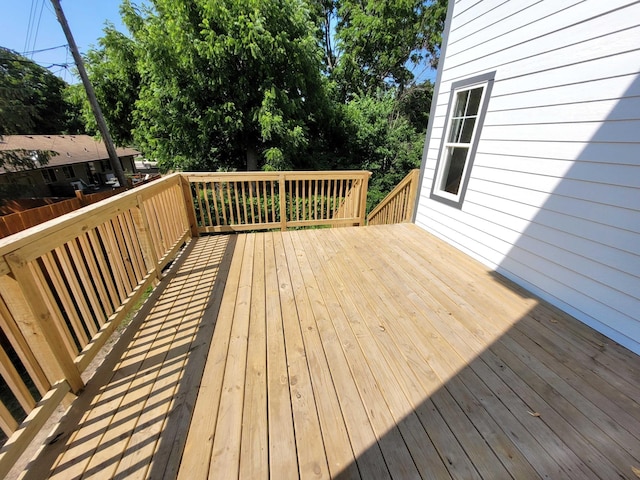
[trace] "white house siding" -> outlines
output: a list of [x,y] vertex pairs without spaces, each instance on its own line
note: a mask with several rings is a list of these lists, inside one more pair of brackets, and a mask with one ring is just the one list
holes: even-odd
[[[416,223],[624,345],[640,354],[640,3],[616,0],[462,0],[455,2],[438,77],[439,85],[423,159],[423,174]],[[495,71],[495,79],[464,202],[459,210],[429,198],[443,132],[452,82]]]

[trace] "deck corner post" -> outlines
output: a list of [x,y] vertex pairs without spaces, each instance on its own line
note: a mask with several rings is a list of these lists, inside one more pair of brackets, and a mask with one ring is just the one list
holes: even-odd
[[190,227],[191,235],[194,239],[195,238],[199,237],[199,233],[195,211],[194,203],[188,178],[182,173],[179,174],[179,176],[183,194],[184,201],[185,213],[187,215],[188,221]]
[[6,303],[30,348],[51,385],[63,379],[68,382],[74,394],[85,388],[79,371],[68,352],[56,321],[55,314],[51,312],[37,282],[29,264],[22,261],[17,254],[13,253],[4,257],[11,270],[11,275],[4,275],[0,277],[0,288]]
[[363,226],[366,225],[366,211],[367,205],[368,183],[372,172],[366,172],[363,176],[361,182],[361,186],[359,207],[360,209],[358,217],[359,219],[359,226]]

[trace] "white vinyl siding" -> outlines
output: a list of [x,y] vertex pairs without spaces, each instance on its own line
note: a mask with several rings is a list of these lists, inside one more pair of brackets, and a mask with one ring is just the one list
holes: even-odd
[[[443,58],[423,163],[423,174],[416,223],[634,351],[640,353],[640,72],[640,4],[627,0],[595,1],[462,0],[455,2]],[[433,200],[430,196],[454,83],[495,70],[495,78],[463,204],[457,209]]]

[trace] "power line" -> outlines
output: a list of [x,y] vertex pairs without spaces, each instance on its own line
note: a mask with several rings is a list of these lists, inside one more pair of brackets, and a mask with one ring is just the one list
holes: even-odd
[[34,63],[44,68],[49,69],[55,67],[59,67],[67,69],[72,65],[65,60],[65,63],[59,63],[39,62],[32,60],[28,59],[24,60],[16,58],[12,58],[4,57],[0,56],[0,62],[15,62],[24,64],[29,65],[34,64]]
[[50,69],[54,67],[68,68],[69,66],[69,64],[52,63],[43,67],[49,69]]
[[[40,12],[36,29],[33,41],[32,49],[35,49],[38,34],[44,8],[45,2],[45,0],[42,0],[41,9],[40,7]],[[33,57],[33,54],[30,56]]]
[[45,5],[46,3],[47,8],[51,13],[53,16],[57,16],[56,15],[55,11],[49,3],[44,0]]
[[85,69],[84,64],[66,19],[59,0],[51,0],[55,10],[57,18],[64,32],[79,73],[85,88],[89,102],[93,110],[97,125],[108,153],[112,169],[121,185],[125,186],[126,182],[123,169],[118,156],[105,120],[103,116],[92,86]]
[[[70,51],[68,43],[66,46],[65,55],[65,63],[68,63],[69,61],[69,55]],[[69,72],[69,68],[65,68],[64,71],[63,81],[67,82],[67,73]]]
[[[57,69],[56,71],[52,71],[53,74],[59,76],[61,72],[65,72],[65,76],[66,78],[66,73],[68,69],[68,65],[61,65],[61,68]],[[63,79],[66,83],[66,79],[67,78]]]
[[68,46],[67,44],[63,44],[58,46],[35,50],[23,52],[23,55],[26,55],[40,53],[42,52],[54,50],[62,48],[67,48]]
[[34,15],[34,5],[36,0],[31,0],[31,4],[29,18],[26,35],[25,42],[23,49],[25,52],[27,49],[29,44],[30,38],[31,29]]

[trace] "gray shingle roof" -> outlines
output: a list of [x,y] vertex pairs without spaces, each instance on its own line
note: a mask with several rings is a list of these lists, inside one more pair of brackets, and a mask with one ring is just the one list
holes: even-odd
[[[45,150],[59,153],[51,157],[46,167],[52,167],[98,160],[105,160],[109,158],[104,142],[96,141],[93,137],[86,135],[6,135],[0,138],[0,151],[24,149],[25,150]],[[116,149],[119,157],[139,154],[140,152],[132,148],[125,147]],[[5,173],[4,169],[0,167],[0,173]]]

